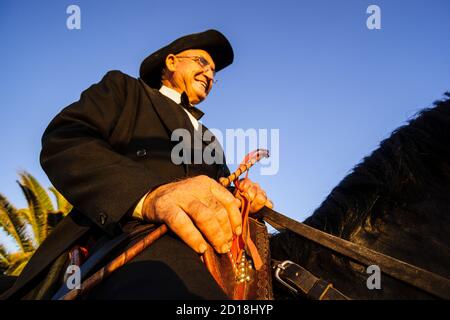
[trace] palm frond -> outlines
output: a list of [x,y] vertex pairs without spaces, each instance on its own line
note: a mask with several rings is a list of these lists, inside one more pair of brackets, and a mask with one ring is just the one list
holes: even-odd
[[31,252],[26,252],[28,253],[20,253],[12,254],[8,268],[5,272],[5,274],[13,276],[19,276],[23,269],[25,267],[29,260],[32,254]]
[[24,251],[32,251],[38,247],[38,240],[35,235],[39,233],[39,227],[36,222],[36,221],[32,216],[32,214],[29,208],[25,208],[17,210],[17,216],[26,226],[27,237],[27,241],[26,242],[22,240],[25,244],[25,246],[29,244],[33,245],[32,246],[32,249]]
[[55,196],[57,204],[57,208],[58,212],[60,212],[65,216],[71,211],[73,206],[68,202],[65,198],[57,189],[52,186],[49,189]]
[[31,226],[35,222],[32,216],[31,215],[30,211],[28,208],[24,208],[16,211],[16,214],[21,221]]
[[26,186],[33,191],[42,208],[48,212],[54,212],[54,207],[52,202],[47,192],[35,178],[30,174],[24,171],[23,172],[19,172],[19,175],[21,179],[21,183]]
[[0,255],[4,257],[5,257],[6,260],[8,256],[8,251],[6,249],[4,245],[0,244]]
[[9,275],[19,275],[36,249],[44,240],[51,231],[70,211],[72,207],[68,201],[53,187],[48,188],[56,197],[57,208],[57,212],[48,193],[32,175],[26,172],[19,172],[20,179],[17,181],[28,203],[28,208],[18,209],[14,208],[4,196],[0,194],[0,228],[6,232],[6,236],[9,237],[17,243],[19,250],[13,253],[9,253],[6,249],[4,245],[0,244],[0,272],[4,272]]
[[7,235],[12,237],[15,241],[19,247],[20,251],[25,251],[25,244],[27,235],[26,234],[26,227],[24,223],[17,217],[16,210],[3,195],[0,194],[0,225],[5,231]]
[[5,259],[4,258],[0,253],[0,274],[5,274],[9,266],[9,261]]
[[3,273],[8,269],[10,262],[8,259],[9,254],[8,253],[6,250],[6,249],[1,243],[0,246],[0,273]]
[[16,229],[8,215],[5,210],[1,207],[0,208],[0,227],[4,230],[7,235],[12,237],[18,244],[20,247],[20,237],[19,237]]
[[18,181],[18,183],[23,192],[25,196],[27,201],[31,219],[33,219],[35,223],[33,225],[36,227],[32,230],[39,246],[45,238],[47,234],[47,211],[42,207],[40,202],[37,198],[36,194],[27,186],[23,184]]

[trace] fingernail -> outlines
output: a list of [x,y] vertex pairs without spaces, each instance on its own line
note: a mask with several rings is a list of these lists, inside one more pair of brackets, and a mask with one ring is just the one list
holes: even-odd
[[242,231],[242,230],[241,226],[237,226],[239,227],[236,227],[235,231],[236,235],[241,235]]
[[199,249],[200,253],[204,253],[207,249],[207,246],[205,244],[201,244],[199,247]]

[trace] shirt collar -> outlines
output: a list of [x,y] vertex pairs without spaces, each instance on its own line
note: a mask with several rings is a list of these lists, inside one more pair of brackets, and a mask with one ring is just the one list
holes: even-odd
[[172,100],[176,103],[179,104],[181,103],[181,94],[175,90],[166,86],[162,85],[159,91],[159,92]]
[[176,103],[181,105],[185,110],[197,120],[199,120],[204,114],[204,113],[193,105],[189,103],[189,104],[186,103],[188,100],[187,96],[184,92],[185,99],[182,99],[182,94],[173,89],[163,85],[160,89],[159,92],[172,100]]

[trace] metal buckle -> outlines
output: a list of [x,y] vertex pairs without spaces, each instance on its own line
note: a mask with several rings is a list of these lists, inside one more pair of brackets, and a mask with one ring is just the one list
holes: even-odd
[[286,260],[282,262],[277,264],[276,267],[275,275],[276,279],[296,294],[299,294],[298,290],[293,287],[283,280],[282,280],[280,276],[280,272],[281,270],[285,270],[287,265],[296,265],[295,263],[289,260]]

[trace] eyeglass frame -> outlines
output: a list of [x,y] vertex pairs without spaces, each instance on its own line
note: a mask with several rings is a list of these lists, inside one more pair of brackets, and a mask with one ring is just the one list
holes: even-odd
[[[214,78],[216,74],[216,73],[211,66],[211,65],[204,57],[200,56],[179,56],[175,55],[175,57],[180,58],[186,58],[191,59],[196,62],[204,69],[208,66],[213,73]],[[219,80],[214,80],[213,78],[213,83],[215,83]]]

